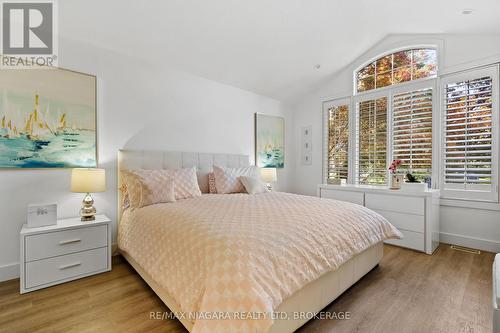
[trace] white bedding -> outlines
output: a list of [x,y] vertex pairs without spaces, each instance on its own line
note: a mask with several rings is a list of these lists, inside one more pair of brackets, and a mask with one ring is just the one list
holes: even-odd
[[272,324],[271,313],[287,298],[313,280],[334,269],[371,246],[389,238],[397,238],[402,235],[380,215],[359,205],[327,199],[276,192],[253,195],[243,194],[209,195],[125,211],[121,221],[118,236],[119,248],[133,258],[176,302],[177,308],[198,317],[194,322],[192,333],[205,332],[266,332]]

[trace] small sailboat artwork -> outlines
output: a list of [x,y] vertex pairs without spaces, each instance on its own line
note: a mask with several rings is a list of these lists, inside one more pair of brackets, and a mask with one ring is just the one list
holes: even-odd
[[256,164],[260,167],[284,168],[284,119],[281,117],[256,114]]

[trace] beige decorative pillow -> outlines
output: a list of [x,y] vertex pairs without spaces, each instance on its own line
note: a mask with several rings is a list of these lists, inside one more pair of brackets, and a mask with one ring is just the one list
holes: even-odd
[[161,203],[175,202],[175,189],[174,180],[168,177],[162,175],[157,178],[142,178],[141,187],[142,190],[141,195],[141,202],[140,207],[154,204]]
[[129,200],[130,207],[134,208],[138,208],[153,204],[160,203],[175,202],[174,182],[165,170],[136,170],[132,171],[122,171],[123,174]]
[[217,192],[216,188],[215,177],[214,172],[210,172],[208,175],[209,193],[210,194],[216,194]]
[[175,190],[175,199],[181,199],[194,197],[201,196],[201,192],[199,186],[196,171],[196,166],[191,168],[187,168],[171,170],[163,170],[168,172],[169,176],[174,180]]
[[130,202],[126,184],[124,178],[123,173],[120,174],[121,180],[121,185],[119,190],[120,190],[122,200],[121,203],[121,207],[122,209],[126,209],[130,207]]
[[217,193],[221,194],[234,193],[238,193],[245,192],[244,187],[239,178],[241,176],[258,177],[258,168],[254,166],[245,167],[241,168],[229,168],[214,166],[215,181]]
[[257,177],[240,176],[239,178],[248,194],[255,194],[268,192],[268,191],[264,183]]
[[141,200],[141,192],[140,177],[132,171],[121,170],[121,174],[124,192],[122,194],[124,200],[123,204],[125,204],[125,200],[128,199],[128,203],[130,208],[135,208],[139,207]]

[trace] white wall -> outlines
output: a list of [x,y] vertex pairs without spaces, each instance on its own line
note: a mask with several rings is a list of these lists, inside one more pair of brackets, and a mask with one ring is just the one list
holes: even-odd
[[[115,221],[116,215],[116,162],[117,152],[120,148],[248,154],[253,161],[254,149],[254,112],[285,116],[285,109],[279,101],[171,69],[166,63],[151,64],[88,45],[83,45],[67,40],[61,40],[59,53],[60,67],[97,75],[98,79],[98,135],[99,165],[106,169],[108,192],[94,195],[98,212],[106,214]],[[34,202],[58,202],[58,217],[69,217],[77,215],[82,197],[69,191],[70,181],[70,170],[13,170],[0,172],[0,281],[19,276],[19,230],[25,221],[27,205]],[[278,171],[278,189],[287,190],[293,167],[292,149],[292,119],[286,115],[286,137],[285,168]]]
[[[399,47],[427,44],[434,44],[439,46],[441,56],[439,65],[441,73],[447,73],[471,67],[500,61],[500,35],[392,35],[376,43],[372,48],[330,79],[319,85],[317,89],[304,96],[298,103],[293,106],[294,114],[294,121],[295,147],[300,147],[300,129],[304,126],[312,125],[313,131],[313,164],[308,166],[302,166],[300,158],[300,151],[296,150],[295,161],[294,191],[303,194],[316,195],[316,185],[322,182],[322,102],[329,99],[348,96],[352,95],[353,77],[353,71],[359,66],[380,54]],[[461,208],[442,205],[440,223],[442,241],[493,251],[500,252],[500,204],[481,205],[477,208]]]

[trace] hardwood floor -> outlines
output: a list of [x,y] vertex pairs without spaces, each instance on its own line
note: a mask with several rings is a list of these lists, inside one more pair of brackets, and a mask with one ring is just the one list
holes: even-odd
[[[430,256],[401,248],[386,246],[384,257],[380,265],[326,308],[329,313],[349,312],[350,320],[314,319],[300,329],[299,333],[316,332],[382,332],[387,333],[398,332],[491,332],[492,263],[494,258],[492,253],[471,254],[453,250],[443,243],[434,255]],[[177,320],[164,320],[150,319],[150,312],[169,311],[122,257],[115,257],[112,272],[106,273],[23,295],[19,295],[19,280],[14,280],[0,283],[0,332],[187,332]]]

